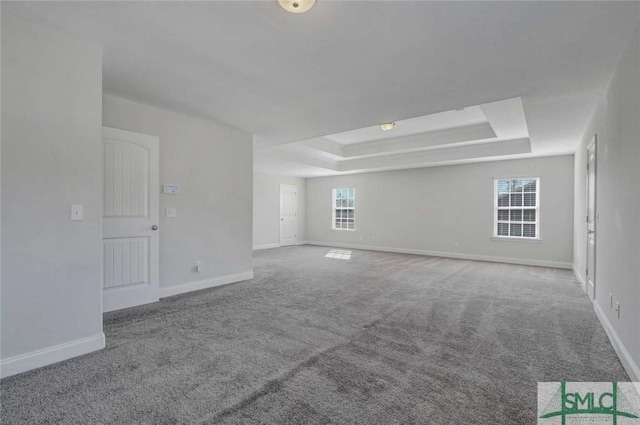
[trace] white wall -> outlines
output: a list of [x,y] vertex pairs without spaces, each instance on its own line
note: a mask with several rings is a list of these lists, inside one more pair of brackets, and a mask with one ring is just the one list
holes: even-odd
[[254,176],[253,199],[253,249],[260,249],[277,247],[280,243],[280,185],[283,184],[296,186],[298,203],[297,240],[301,243],[305,241],[306,221],[306,188],[305,179],[301,178],[260,173],[256,172]]
[[[160,137],[160,184],[179,184],[179,195],[160,195],[160,275],[161,297],[213,285],[251,278],[252,267],[252,135],[230,126],[183,115],[108,95],[104,95],[103,125]],[[176,207],[177,218],[165,218],[166,207]],[[191,267],[196,259],[201,262],[202,271],[196,274]]]
[[[385,172],[307,179],[307,240],[311,243],[331,244],[337,246],[356,246],[453,257],[505,261],[527,264],[540,264],[570,268],[572,259],[573,193],[573,156],[559,156]],[[494,177],[540,177],[540,191],[541,241],[492,241],[494,205]],[[356,187],[356,231],[331,230],[331,190],[340,187]]]
[[[101,53],[99,46],[79,41],[4,13],[2,17],[2,238],[1,341],[2,375],[5,376],[103,347],[101,281],[101,107],[102,88]],[[70,204],[84,204],[84,221],[70,221]]]
[[[599,218],[597,225],[596,292],[595,309],[613,341],[627,370],[634,380],[640,380],[640,174],[640,35],[637,28],[633,40],[620,61],[610,83],[575,156],[575,207],[574,260],[576,272],[584,282],[586,262],[586,146],[594,133],[598,136],[597,155],[597,211]],[[614,302],[621,302],[620,319],[614,310],[610,308],[609,293],[613,294]]]

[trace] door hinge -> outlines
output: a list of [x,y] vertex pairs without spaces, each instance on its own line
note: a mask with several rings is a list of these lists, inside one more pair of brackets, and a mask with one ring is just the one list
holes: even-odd
[[588,268],[585,268],[585,275],[588,276]]
[[589,163],[587,163],[586,166],[587,171],[588,171],[590,167],[589,168]]
[[587,224],[589,221],[589,217],[587,214],[586,219]]

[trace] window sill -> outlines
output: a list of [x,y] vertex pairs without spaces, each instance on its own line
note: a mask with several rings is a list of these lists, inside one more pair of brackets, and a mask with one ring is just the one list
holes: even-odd
[[343,232],[341,231],[353,232],[357,229],[337,229],[333,228],[331,230],[336,231]]
[[494,241],[509,242],[516,242],[535,243],[539,243],[543,241],[539,238],[526,238],[508,237],[504,237],[494,236],[490,238]]

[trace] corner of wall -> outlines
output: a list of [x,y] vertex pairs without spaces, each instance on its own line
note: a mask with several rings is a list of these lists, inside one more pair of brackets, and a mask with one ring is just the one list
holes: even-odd
[[[100,47],[94,43],[3,12],[2,17],[2,48],[7,57],[20,57],[20,61],[2,62],[2,147],[4,159],[2,193],[3,245],[2,307],[2,345],[1,376],[8,376],[103,348],[101,289],[102,231],[102,149],[101,145],[102,59]],[[84,205],[84,219],[80,222],[71,222],[68,217],[70,204]]]
[[96,335],[76,340],[39,350],[4,359],[0,363],[0,378],[4,378],[24,372],[56,363],[105,348],[105,334],[102,332]]
[[585,279],[579,272],[578,266],[574,263],[572,267],[573,272],[581,287],[584,293],[587,294],[586,280]]

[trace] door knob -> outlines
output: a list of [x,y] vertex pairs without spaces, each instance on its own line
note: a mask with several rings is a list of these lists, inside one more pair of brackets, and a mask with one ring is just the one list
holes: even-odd
[[282,221],[285,219],[281,218],[281,222]]
[[155,230],[154,231],[158,229],[158,226],[157,225],[153,225],[151,228],[151,230]]

